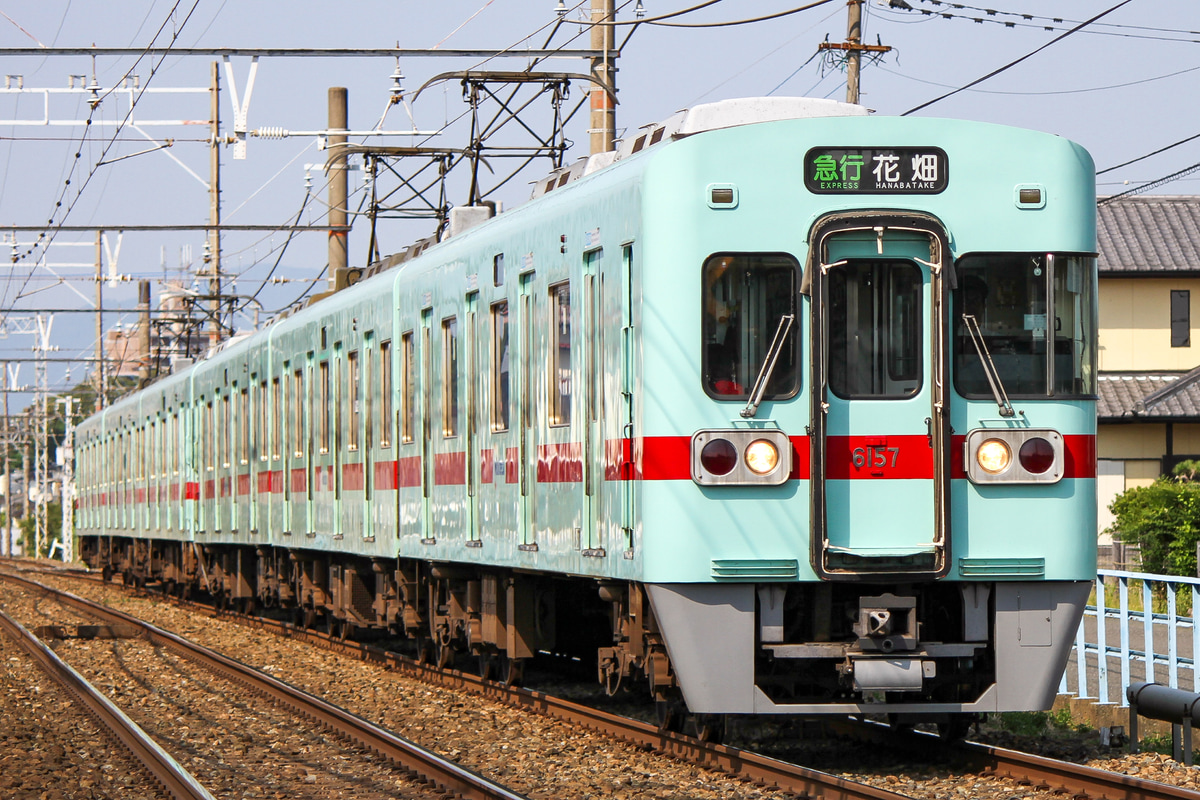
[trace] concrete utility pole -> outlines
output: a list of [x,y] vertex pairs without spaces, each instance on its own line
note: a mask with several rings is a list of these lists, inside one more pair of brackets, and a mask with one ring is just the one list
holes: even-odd
[[839,50],[846,53],[847,79],[846,103],[859,103],[861,59],[862,52],[885,53],[892,49],[886,45],[862,45],[862,8],[863,0],[847,0],[848,12],[847,37],[845,42],[839,43],[822,42],[818,47],[822,50]]
[[4,464],[5,492],[5,529],[3,533],[3,547],[2,554],[7,557],[13,555],[13,511],[12,494],[13,488],[11,470],[11,450],[12,442],[8,400],[9,394],[9,382],[8,363],[4,361],[2,365],[5,390],[3,402],[4,420],[3,438],[4,442],[3,452]]
[[73,541],[74,533],[73,517],[75,492],[73,461],[74,428],[73,413],[73,398],[69,396],[57,402],[64,407],[65,423],[63,440],[59,450],[58,460],[62,468],[62,485],[61,490],[62,512],[61,544],[62,548],[61,556],[64,563],[70,563],[74,561]]
[[[211,66],[210,177],[210,221],[213,226],[220,226],[220,63],[214,61]],[[221,274],[221,239],[219,227],[214,227],[210,233],[209,261],[208,265],[210,304],[212,319],[209,336],[209,346],[212,347],[219,343],[223,334],[222,318],[223,306]]]
[[[591,17],[593,24],[591,35],[592,50],[602,51],[602,55],[592,58],[591,69],[592,76],[615,91],[615,80],[616,68],[609,54],[614,48],[614,26],[597,23],[615,21],[615,0],[592,0]],[[615,137],[615,95],[592,83],[590,94],[590,153],[594,154],[613,150]]]
[[96,383],[96,410],[102,410],[106,405],[106,395],[105,338],[103,324],[103,285],[104,281],[103,270],[103,231],[97,229],[95,242],[96,254],[96,356],[97,362]]
[[[330,133],[326,146],[330,155],[327,160],[328,176],[329,221],[331,225],[346,225],[348,217],[348,164],[346,154],[347,136]],[[328,284],[330,289],[334,289],[338,271],[348,266],[348,235],[342,231],[331,231],[328,235]],[[348,90],[344,87],[329,87],[328,92],[328,131],[348,131]]]
[[138,347],[139,379],[140,385],[144,386],[149,383],[152,375],[151,340],[151,288],[149,279],[138,281],[139,296],[138,309],[139,317],[137,343]]

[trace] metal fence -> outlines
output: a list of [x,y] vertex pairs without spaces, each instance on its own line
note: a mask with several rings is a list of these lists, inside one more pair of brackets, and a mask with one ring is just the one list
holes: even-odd
[[1127,706],[1124,689],[1133,681],[1159,682],[1175,688],[1198,691],[1195,666],[1200,660],[1200,637],[1195,635],[1194,610],[1200,607],[1200,579],[1113,570],[1098,570],[1093,603],[1087,606],[1084,618],[1076,634],[1072,655],[1060,684],[1060,693]]

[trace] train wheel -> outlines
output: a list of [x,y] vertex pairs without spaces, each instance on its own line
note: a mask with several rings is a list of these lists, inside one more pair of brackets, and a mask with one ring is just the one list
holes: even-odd
[[686,727],[688,732],[702,741],[716,743],[720,743],[725,740],[727,731],[727,715],[721,714],[698,714],[690,716]]
[[515,686],[523,682],[525,659],[517,658],[518,659],[506,658],[506,668],[504,671],[504,683],[508,686]]
[[492,653],[486,652],[480,652],[478,655],[478,673],[481,678],[485,680],[494,680],[496,676],[498,666],[496,657]]
[[433,646],[431,641],[425,637],[419,636],[415,637],[416,649],[414,660],[420,664],[430,664],[433,660]]
[[655,707],[656,718],[658,729],[665,732],[682,732],[687,715],[686,706],[679,700],[655,700]]
[[437,661],[437,665],[441,670],[449,667],[453,664],[455,655],[453,647],[449,644],[438,644]]
[[959,741],[966,737],[974,720],[974,716],[970,714],[956,714],[949,716],[947,720],[936,723],[939,737],[947,741]]
[[114,570],[111,565],[106,564],[101,571],[103,582],[107,583],[111,581],[114,575]]

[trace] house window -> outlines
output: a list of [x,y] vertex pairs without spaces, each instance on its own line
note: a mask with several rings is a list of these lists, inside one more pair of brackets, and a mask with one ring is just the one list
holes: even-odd
[[1190,290],[1171,290],[1170,295],[1171,335],[1171,347],[1190,347]]

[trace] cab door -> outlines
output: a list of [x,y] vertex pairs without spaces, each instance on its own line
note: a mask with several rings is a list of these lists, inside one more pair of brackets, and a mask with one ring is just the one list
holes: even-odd
[[812,460],[813,568],[825,579],[874,575],[937,577],[948,571],[949,435],[946,382],[947,371],[946,314],[948,291],[945,236],[937,222],[922,217],[888,217],[866,222],[861,217],[827,220],[814,236],[821,262],[812,268],[813,427]]

